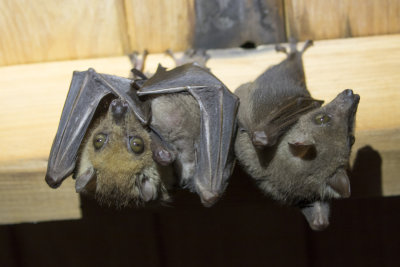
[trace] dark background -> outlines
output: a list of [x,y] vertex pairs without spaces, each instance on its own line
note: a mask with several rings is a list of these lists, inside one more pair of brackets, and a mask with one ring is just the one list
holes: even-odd
[[[152,207],[117,210],[98,206],[96,201],[82,197],[83,220],[0,226],[0,266],[197,266],[400,266],[400,224],[400,197],[357,197],[362,186],[358,186],[358,193],[350,199],[334,201],[332,206],[331,225],[324,232],[312,232],[298,209],[279,205],[263,195],[249,178],[237,167],[224,198],[211,208],[203,208],[196,194],[176,192],[173,204],[169,207]],[[353,186],[362,181],[374,180],[362,169],[353,171],[352,180]],[[373,156],[365,158],[374,163]]]

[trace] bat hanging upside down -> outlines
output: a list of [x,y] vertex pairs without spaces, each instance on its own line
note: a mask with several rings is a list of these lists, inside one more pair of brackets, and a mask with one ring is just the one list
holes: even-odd
[[333,101],[326,105],[321,107],[322,102],[311,98],[306,86],[302,60],[303,53],[313,42],[307,41],[302,51],[297,51],[296,44],[292,40],[289,53],[283,46],[278,46],[276,50],[285,52],[288,56],[284,61],[268,69],[253,82],[242,85],[234,92],[239,96],[241,103],[238,114],[239,122],[239,128],[235,146],[235,153],[241,165],[256,181],[261,190],[275,199],[283,203],[299,207],[309,223],[310,227],[315,230],[321,230],[329,225],[329,199],[346,197],[350,197],[350,184],[346,172],[351,149],[354,142],[354,124],[356,111],[360,97],[348,89],[339,94]]

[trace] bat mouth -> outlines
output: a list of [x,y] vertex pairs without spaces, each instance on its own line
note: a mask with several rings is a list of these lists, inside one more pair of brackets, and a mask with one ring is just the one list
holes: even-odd
[[358,105],[360,100],[360,96],[358,94],[354,94],[352,90],[350,89],[346,89],[344,92],[350,99],[352,102],[349,109],[348,124],[348,130],[349,134],[352,134],[354,131],[355,121],[355,117],[358,107]]

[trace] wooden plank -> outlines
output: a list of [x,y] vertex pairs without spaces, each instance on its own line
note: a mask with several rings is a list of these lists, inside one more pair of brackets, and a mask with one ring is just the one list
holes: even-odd
[[163,52],[169,49],[176,51],[183,51],[190,47],[193,39],[194,15],[194,0],[171,0],[167,1],[161,0],[149,0],[145,1],[137,0],[125,0],[125,8],[126,14],[127,30],[129,37],[131,50],[142,51],[146,48],[150,53]]
[[[20,168],[7,172],[0,171],[0,224],[18,223],[25,222],[33,222],[54,220],[77,219],[81,218],[81,213],[79,199],[79,195],[75,193],[74,185],[72,179],[67,180],[63,186],[59,190],[50,189],[44,181],[44,169],[46,165],[46,161],[34,162],[35,167],[42,165],[41,170],[35,172],[29,171],[30,172],[21,171]],[[26,162],[27,165],[32,165],[32,162]]]
[[400,1],[398,0],[333,0],[328,1],[310,0],[285,0],[286,26],[288,38],[292,36],[300,40],[312,39],[314,40],[338,38],[352,37],[400,33]]
[[55,1],[47,0],[30,1],[26,0],[16,1],[10,0],[0,1],[0,65],[7,65],[59,60],[123,55],[128,49],[122,0]]
[[[356,140],[354,152],[368,144],[380,153],[382,160],[382,173],[383,195],[400,195],[400,183],[398,182],[400,146],[399,138],[400,124],[400,72],[400,34],[374,37],[319,41],[305,54],[305,68],[308,85],[313,96],[328,102],[344,89],[351,88],[362,96],[357,115]],[[25,181],[32,182],[29,187],[45,187],[49,193],[57,190],[48,188],[43,179],[50,147],[56,131],[63,104],[68,90],[73,70],[85,70],[91,66],[100,72],[123,76],[128,76],[131,66],[127,57],[117,57],[86,60],[67,61],[4,67],[0,68],[0,152],[0,188],[14,180],[17,191],[19,183],[24,186]],[[277,63],[286,56],[281,53],[276,53],[271,44],[252,50],[233,49],[225,50],[211,50],[210,68],[232,91],[242,83],[252,80],[269,66]],[[159,62],[167,66],[172,66],[172,60],[162,54],[151,54],[148,59],[147,69],[154,72]],[[68,198],[77,198],[72,185],[67,183],[60,188],[70,186]],[[0,214],[9,209],[0,200]],[[32,174],[32,181],[28,180],[28,173]],[[29,189],[25,192],[29,196]]]

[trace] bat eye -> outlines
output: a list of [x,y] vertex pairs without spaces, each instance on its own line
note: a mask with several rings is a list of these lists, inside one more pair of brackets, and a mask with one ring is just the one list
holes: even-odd
[[144,150],[144,143],[142,138],[137,136],[132,136],[129,141],[130,147],[134,153],[139,154],[143,152]]
[[93,140],[93,144],[96,150],[97,148],[97,150],[103,147],[107,139],[107,135],[106,135],[102,133],[95,135],[94,139]]
[[331,117],[329,115],[325,114],[319,114],[314,117],[314,123],[318,125],[322,125],[328,123],[331,119]]

